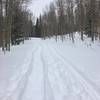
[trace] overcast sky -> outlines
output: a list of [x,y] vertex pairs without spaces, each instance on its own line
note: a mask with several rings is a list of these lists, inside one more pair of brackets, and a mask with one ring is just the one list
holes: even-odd
[[43,8],[44,10],[46,6],[47,5],[51,4],[49,3],[55,0],[32,0],[31,4],[29,5],[29,9],[33,12],[33,16],[34,14],[37,18],[40,14],[41,13],[43,12]]

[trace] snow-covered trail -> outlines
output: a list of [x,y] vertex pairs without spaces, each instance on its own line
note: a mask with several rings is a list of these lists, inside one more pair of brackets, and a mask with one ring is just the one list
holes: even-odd
[[[100,98],[100,94],[96,90],[92,84],[90,84],[86,77],[83,76],[81,72],[78,71],[73,63],[66,58],[64,58],[64,57],[59,50],[60,49],[56,49],[51,45],[52,46],[45,45],[44,48],[45,48],[44,55],[45,61],[48,68],[48,76],[50,77],[48,77],[51,82],[52,87],[54,95],[56,99],[54,100],[67,100],[65,99],[72,100],[99,100]],[[46,52],[48,49],[48,53]]]
[[43,100],[44,91],[43,86],[43,79],[44,81],[43,72],[43,65],[40,57],[41,51],[41,47],[38,47],[38,48],[34,55],[33,54],[34,57],[32,58],[34,58],[32,62],[32,65],[31,65],[33,68],[31,74],[28,78],[28,80],[26,88],[24,92],[24,94],[22,98],[22,100],[33,100],[31,99],[35,98],[35,100]]
[[44,60],[44,56],[43,53],[44,47],[40,45],[42,44],[40,43],[38,43],[38,48],[34,55],[33,54],[34,58],[33,56],[34,59],[31,64],[32,67],[33,65],[33,68],[29,77],[28,76],[27,85],[25,88],[25,90],[22,96],[23,97],[19,99],[23,100],[34,100],[32,99],[39,100],[54,100],[54,97],[52,91],[51,84],[48,79],[48,75],[47,66],[44,64],[46,64]]
[[[0,100],[100,100],[100,84],[99,86],[100,80],[100,73],[99,75],[100,70],[99,66],[100,64],[99,60],[100,56],[98,56],[99,53],[100,47],[94,49],[98,52],[93,51],[90,47],[86,47],[82,44],[83,47],[79,47],[75,48],[75,45],[74,45],[69,42],[69,46],[66,42],[63,43],[58,41],[57,43],[53,40],[51,40],[31,39],[33,40],[28,41],[23,45],[16,47],[12,48],[11,54],[4,55],[0,55],[0,65],[1,63],[0,70]],[[87,61],[86,57],[88,57],[89,63],[87,63]],[[96,65],[91,66],[91,64],[95,64]],[[91,57],[93,62],[91,62]],[[86,62],[86,64],[83,63]],[[81,62],[76,62],[79,61]],[[80,65],[82,64],[83,66]],[[2,72],[3,69],[3,74]]]
[[100,100],[100,95],[96,89],[95,89],[93,85],[82,73],[77,70],[76,65],[73,64],[69,59],[64,57],[61,53],[61,51],[51,45],[47,45],[49,44],[42,42],[44,41],[40,41],[38,44],[39,47],[37,51],[35,52],[33,64],[33,70],[29,78],[28,82],[27,87],[23,96],[23,100],[33,100],[31,99],[40,100]]

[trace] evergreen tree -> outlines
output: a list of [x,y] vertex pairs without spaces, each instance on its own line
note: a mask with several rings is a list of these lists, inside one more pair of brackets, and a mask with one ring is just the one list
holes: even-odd
[[35,29],[36,38],[37,37],[41,37],[40,26],[40,22],[38,18],[37,19]]

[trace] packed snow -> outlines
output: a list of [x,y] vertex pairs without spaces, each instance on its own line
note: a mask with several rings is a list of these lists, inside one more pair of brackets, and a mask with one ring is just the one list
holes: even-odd
[[55,41],[55,37],[50,39],[42,40],[44,39],[34,38],[30,39],[32,40],[25,41],[25,43],[18,46],[15,46],[11,47],[11,51],[4,54],[1,50],[0,53],[0,100],[100,100],[100,45],[99,41],[95,41],[93,44],[90,40],[90,39],[85,38],[84,42],[80,40],[80,36],[77,34],[75,39],[75,43],[72,43],[70,39],[66,36],[64,41],[63,42],[58,38],[57,42]]

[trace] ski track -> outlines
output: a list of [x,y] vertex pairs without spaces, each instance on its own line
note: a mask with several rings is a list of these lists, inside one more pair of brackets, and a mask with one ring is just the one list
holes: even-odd
[[[70,59],[63,55],[63,54],[60,49],[56,48],[51,44],[46,43],[45,44],[43,40],[39,40],[34,49],[29,51],[31,52],[29,54],[26,58],[23,64],[19,64],[21,68],[21,73],[17,72],[18,76],[16,74],[11,80],[12,83],[16,82],[16,84],[9,87],[12,87],[12,89],[9,88],[7,92],[8,93],[5,97],[5,98],[0,99],[1,100],[100,100],[100,95],[98,89],[94,88],[94,84],[83,74],[78,70],[76,66]],[[16,80],[18,81],[15,81]]]
[[[29,69],[25,75],[23,79],[25,78],[24,86],[23,87],[20,93],[19,98],[18,100],[22,100],[25,89],[26,90],[28,83],[28,79],[30,76],[32,72],[34,65],[33,67],[34,58],[34,54],[38,48],[37,46],[34,51],[33,51],[31,55],[33,55],[30,57],[32,57],[29,65]],[[22,84],[23,86],[23,83]]]
[[[17,68],[18,67],[17,71],[18,70],[17,72],[16,70],[14,74],[13,72],[13,75],[9,80],[8,86],[5,92],[5,94],[0,96],[0,100],[20,100],[22,96],[27,84],[27,80],[30,75],[32,68],[31,64],[34,56],[31,55],[34,55],[34,51],[35,53],[37,49],[38,49],[36,45],[36,48],[34,48],[31,50],[30,51],[26,57],[23,61],[24,62],[19,61],[19,64],[15,67]],[[20,68],[19,66],[20,64]]]
[[[43,46],[40,45],[42,44],[40,44],[37,51],[35,53],[34,57],[34,61],[31,63],[33,63],[32,66],[33,64],[33,69],[30,76],[28,77],[28,81],[24,94],[23,92],[23,96],[22,99],[20,97],[20,100],[28,100],[32,100],[34,98],[36,100],[55,100],[54,97],[54,95],[52,89],[51,84],[48,78],[48,66],[47,68],[44,58],[43,48],[44,50]],[[39,60],[39,62],[37,61]],[[32,86],[32,90],[31,88]],[[37,59],[38,57],[38,60]]]
[[[24,93],[22,96],[23,98],[19,100],[33,100],[33,98],[36,100],[100,100],[100,97],[96,90],[94,88],[92,83],[83,75],[69,59],[65,57],[60,53],[60,48],[58,51],[55,47],[51,46],[48,46],[48,44],[39,43],[38,45],[38,49],[33,56],[34,60],[32,61],[33,69],[31,72],[31,75],[27,77],[28,79],[26,88]],[[30,88],[33,87],[32,89]],[[46,52],[47,51],[49,52]]]
[[[33,69],[31,74],[28,78],[28,81],[25,92],[23,94],[23,98],[20,100],[33,100],[33,98],[36,100],[43,100],[43,92],[44,94],[43,89],[43,79],[44,81],[43,76],[43,67],[42,69],[43,65],[44,64],[42,64],[40,56],[41,52],[41,48],[39,45],[38,48],[34,55],[34,61],[32,61],[32,63]],[[39,63],[38,61],[39,59]]]
[[[53,57],[51,58],[53,58],[57,57],[60,61],[57,62],[61,62],[63,64],[64,63],[65,64],[64,69],[66,69],[66,71],[69,71],[71,75],[70,77],[66,77],[64,74],[64,73],[59,72],[62,70],[58,69],[60,70],[58,71],[60,75],[59,74],[59,79],[61,77],[63,82],[66,83],[65,81],[69,80],[70,79],[71,79],[69,84],[68,85],[70,84],[72,87],[72,89],[76,88],[76,91],[73,92],[77,92],[77,91],[81,86],[81,90],[79,90],[80,92],[78,96],[80,98],[75,99],[75,97],[74,97],[68,100],[74,100],[72,99],[78,100],[76,99],[82,100],[86,100],[84,99],[89,100],[100,100],[100,97],[96,90],[94,89],[92,83],[91,85],[89,81],[88,83],[88,80],[81,74],[80,73],[76,68],[74,64],[64,57],[63,58],[63,54],[62,56],[61,53],[57,50],[53,48],[55,47],[50,47],[52,48],[48,47],[48,46],[46,47],[50,49],[48,50],[51,51],[50,55],[51,53]],[[77,85],[78,83],[78,87]],[[82,96],[83,94],[83,98]],[[63,100],[62,98],[61,100]]]
[[[22,68],[22,73],[21,71],[22,75],[21,76],[13,77],[14,78],[10,80],[14,81],[17,80],[16,86],[13,86],[13,83],[11,87],[13,88],[11,89],[9,88],[8,92],[7,90],[8,93],[6,97],[7,98],[2,99],[5,100],[19,100],[23,97],[22,96],[27,84],[27,80],[30,75],[31,71],[33,66],[30,65],[32,65],[33,57],[32,55],[34,55],[34,51],[35,53],[38,48],[36,47],[37,48],[33,49],[34,50],[29,52],[31,52],[26,58],[23,64],[24,65],[19,66]],[[27,66],[28,69],[26,69]],[[30,63],[27,63],[28,62]]]
[[48,72],[48,67],[46,63],[46,61],[44,56],[45,54],[44,47],[41,43],[42,46],[40,47],[42,48],[41,55],[41,59],[43,64],[43,68],[44,80],[44,100],[55,100],[54,94],[53,91],[50,80],[49,81]]
[[98,87],[97,89],[96,87],[94,88],[95,85],[92,81],[85,76],[80,70],[78,70],[77,66],[70,60],[62,54],[60,49],[58,50],[54,47],[53,46],[51,47],[55,50],[53,51],[56,51],[57,55],[58,53],[62,60],[63,60],[69,64],[72,68],[72,69],[78,73],[81,77],[82,79],[83,77],[83,81],[84,80],[89,84],[92,86],[90,87],[94,89],[92,90],[98,95],[99,99],[100,97],[98,93],[99,93]]

